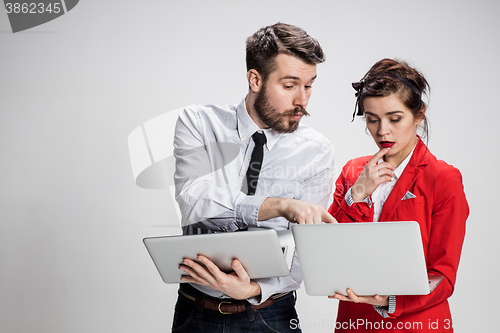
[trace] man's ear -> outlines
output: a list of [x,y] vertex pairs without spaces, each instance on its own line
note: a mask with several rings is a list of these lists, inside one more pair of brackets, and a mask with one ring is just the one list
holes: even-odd
[[258,71],[254,69],[250,69],[247,73],[247,78],[249,85],[250,90],[255,93],[258,93],[262,88],[263,82],[262,77],[258,72]]

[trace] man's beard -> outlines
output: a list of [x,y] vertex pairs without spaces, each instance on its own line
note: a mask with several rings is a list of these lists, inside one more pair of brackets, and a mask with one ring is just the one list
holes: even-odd
[[[300,122],[287,117],[302,114],[309,117],[309,113],[302,106],[298,106],[294,109],[287,110],[280,114],[271,104],[268,98],[264,84],[263,88],[257,95],[254,104],[254,109],[263,123],[270,128],[275,130],[280,133],[290,133],[295,131],[299,125]],[[288,121],[285,119],[288,118]]]

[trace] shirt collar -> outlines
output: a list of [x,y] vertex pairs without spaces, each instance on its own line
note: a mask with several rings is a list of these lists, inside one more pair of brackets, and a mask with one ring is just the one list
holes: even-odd
[[[393,172],[393,178],[396,180],[398,180],[403,172],[405,168],[409,162],[413,154],[415,147],[414,147],[410,153],[405,159]],[[379,163],[380,163],[384,162],[383,158],[380,158],[378,162]]]
[[260,129],[257,125],[252,119],[249,115],[246,106],[245,99],[243,99],[241,103],[237,106],[237,128],[240,139],[244,141],[253,135],[257,131],[262,131],[265,133],[267,141],[266,146],[268,150],[272,149],[283,134],[276,131],[272,129]]

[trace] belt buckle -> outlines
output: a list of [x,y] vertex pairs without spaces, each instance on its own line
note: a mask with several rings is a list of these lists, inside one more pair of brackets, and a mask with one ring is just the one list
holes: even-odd
[[223,303],[230,304],[232,303],[228,301],[221,301],[218,306],[218,309],[221,314],[233,314],[229,312],[223,312],[221,309],[221,307]]

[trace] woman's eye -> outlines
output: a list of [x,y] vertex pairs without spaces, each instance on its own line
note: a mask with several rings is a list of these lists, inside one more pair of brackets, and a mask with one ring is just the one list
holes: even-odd
[[399,117],[397,118],[391,119],[391,122],[396,123],[400,121],[402,119]]
[[367,118],[368,122],[370,123],[374,123],[378,121],[378,119]]

